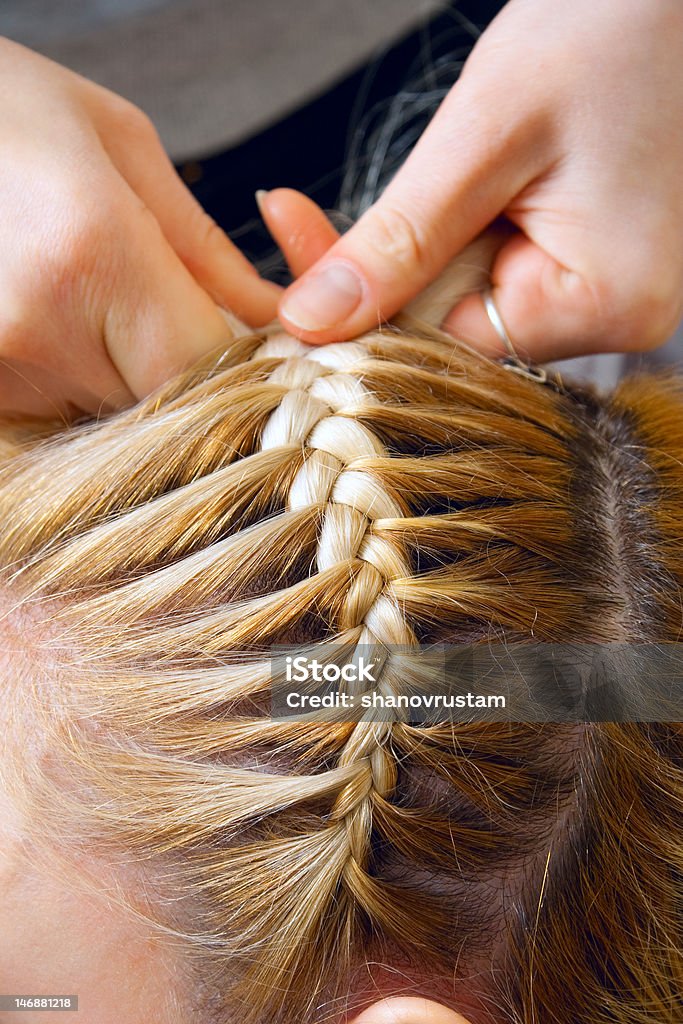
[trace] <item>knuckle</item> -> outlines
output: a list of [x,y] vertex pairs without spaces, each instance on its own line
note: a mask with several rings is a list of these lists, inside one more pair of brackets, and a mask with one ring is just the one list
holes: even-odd
[[416,267],[422,267],[428,264],[429,248],[418,227],[407,214],[397,208],[382,208],[378,206],[375,210],[367,240],[367,246],[380,262],[398,266],[403,269],[414,271]]
[[107,116],[111,129],[121,136],[128,138],[133,142],[140,143],[158,139],[157,131],[151,119],[140,107],[125,98],[112,94],[107,105]]
[[34,336],[29,328],[30,318],[30,310],[27,304],[25,308],[16,308],[12,316],[5,311],[0,317],[0,358],[4,361],[24,361],[31,360]]
[[60,226],[51,239],[51,243],[46,254],[48,264],[54,269],[64,268],[67,272],[70,267],[80,267],[88,263],[91,257],[101,248],[103,234],[106,229],[106,223],[99,209],[96,211],[78,206],[74,206],[63,211]]
[[211,268],[212,261],[220,257],[225,250],[226,246],[230,246],[228,238],[212,217],[208,214],[198,205],[188,212],[182,239],[177,242],[177,252],[192,274],[200,275]]
[[657,298],[649,298],[649,307],[645,310],[645,314],[641,319],[638,342],[638,348],[649,349],[664,343],[675,331],[680,321],[683,310],[683,304],[679,296],[668,295]]
[[675,331],[683,311],[683,273],[675,272],[672,267],[662,267],[661,262],[651,260],[644,264],[640,264],[636,270],[598,283],[596,292],[601,324],[605,332],[610,334],[614,347],[626,350],[646,350],[661,344]]
[[224,247],[226,241],[226,237],[223,231],[214,220],[211,216],[199,207],[197,207],[193,235],[199,244],[200,248],[205,248],[211,250]]
[[82,296],[86,288],[90,288],[95,279],[102,279],[101,284],[111,280],[117,268],[117,256],[116,233],[113,226],[120,222],[120,214],[114,201],[99,193],[95,202],[74,197],[60,204],[58,218],[53,219],[48,235],[44,238],[36,256],[35,279],[42,287],[42,291],[58,304],[69,301],[75,296]]

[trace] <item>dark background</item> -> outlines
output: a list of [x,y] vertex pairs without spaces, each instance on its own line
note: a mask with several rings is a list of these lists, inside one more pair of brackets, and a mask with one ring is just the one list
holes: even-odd
[[[393,97],[405,84],[409,70],[418,67],[426,52],[434,63],[452,54],[464,60],[480,32],[505,4],[505,0],[461,0],[439,14],[284,119],[233,148],[202,161],[186,161],[177,169],[206,210],[226,230],[252,262],[264,261],[273,251],[272,243],[258,216],[254,199],[254,188],[267,189],[284,186],[302,190],[325,209],[337,209],[350,139],[367,112]],[[276,271],[268,276],[287,279]],[[430,117],[423,115],[423,128]]]

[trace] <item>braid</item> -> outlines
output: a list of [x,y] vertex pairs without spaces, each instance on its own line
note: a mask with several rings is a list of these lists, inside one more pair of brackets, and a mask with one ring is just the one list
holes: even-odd
[[[357,376],[344,371],[352,368],[362,374],[363,361],[371,358],[366,346],[359,343],[311,349],[287,336],[271,339],[256,353],[284,358],[268,379],[291,388],[265,425],[261,439],[261,449],[297,444],[302,447],[304,459],[295,477],[287,500],[290,511],[319,506],[323,513],[316,555],[316,567],[320,573],[337,565],[358,562],[358,569],[349,585],[335,624],[340,633],[362,627],[357,646],[367,648],[417,644],[396,600],[386,594],[391,580],[411,575],[410,563],[400,542],[371,535],[371,525],[375,519],[401,519],[406,512],[363,467],[367,459],[388,454],[379,437],[351,416],[362,411],[372,397]],[[339,792],[330,814],[330,822],[344,821],[349,853],[343,864],[341,879],[351,896],[362,905],[372,832],[373,796],[388,798],[396,783],[397,769],[389,744],[392,733],[392,721],[361,721],[354,727],[339,755],[339,767],[358,765],[359,774]]]
[[[7,677],[3,706],[29,724],[30,746],[11,719],[8,789],[66,850],[87,840],[147,867],[162,898],[155,923],[179,932],[202,977],[217,981],[226,1019],[287,1024],[333,1018],[364,968],[373,991],[372,963],[389,958],[402,976],[437,977],[483,988],[518,1021],[594,1022],[624,950],[648,982],[646,1011],[637,969],[623,983],[626,1012],[600,1015],[601,1024],[666,1017],[683,982],[675,950],[683,855],[680,845],[681,737],[674,729],[541,727],[532,723],[444,723],[419,728],[371,709],[362,721],[276,720],[268,715],[272,644],[334,644],[376,651],[385,693],[406,665],[386,654],[393,646],[489,640],[611,642],[637,618],[645,635],[668,641],[680,626],[683,437],[676,433],[683,393],[656,381],[621,391],[618,432],[571,393],[541,388],[426,328],[407,336],[390,327],[355,342],[312,349],[281,332],[238,338],[219,359],[193,369],[129,411],[42,440],[8,433],[0,489],[0,565],[8,597],[6,616],[28,657]],[[627,616],[614,584],[614,551],[635,576]],[[642,438],[635,461],[611,451],[596,482],[595,458],[625,439]],[[556,977],[574,978],[574,1013],[557,1009]],[[622,926],[604,881],[615,877],[627,912]],[[513,992],[514,975],[534,979],[534,993]],[[579,893],[585,919],[578,929],[570,918]],[[25,757],[43,737],[50,757]],[[605,544],[605,518],[615,508],[611,545]],[[636,806],[639,832],[622,828]],[[607,417],[616,406],[594,399]],[[613,546],[626,528],[632,540]]]

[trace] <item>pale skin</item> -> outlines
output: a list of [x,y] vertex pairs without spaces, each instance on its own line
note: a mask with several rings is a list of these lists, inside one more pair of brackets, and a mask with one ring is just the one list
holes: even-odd
[[[29,612],[19,612],[0,591],[0,682],[3,695],[0,711],[0,851],[0,995],[78,995],[77,1024],[206,1024],[196,1016],[202,1001],[192,962],[176,932],[196,929],[191,908],[180,909],[171,920],[166,909],[177,904],[177,886],[163,887],[169,866],[83,839],[69,827],[67,840],[56,833],[62,819],[59,799],[50,815],[37,811],[21,781],[25,764],[42,765],[49,774],[55,763],[55,753],[41,726],[42,719],[31,714],[34,697],[28,699],[25,686],[42,663],[31,641],[35,624]],[[373,984],[371,995],[350,993],[352,1005],[362,1007],[361,1013],[329,1024],[470,1024],[466,1019],[436,998],[395,995],[404,971],[389,967],[390,998],[380,991],[382,983]],[[49,1024],[56,1011],[21,1009],[22,1024]],[[39,669],[39,691],[51,705],[60,705],[59,693],[50,691],[50,674]],[[0,1010],[0,1024],[13,1024],[17,1012]],[[241,1017],[238,1006],[224,1024],[235,1024]]]
[[[683,298],[683,4],[671,0],[511,0],[478,42],[464,72],[399,174],[372,209],[341,239],[308,199],[284,189],[262,197],[262,211],[298,279],[286,293],[261,279],[179,182],[148,119],[131,104],[9,41],[0,40],[0,128],[3,140],[0,187],[0,410],[49,416],[90,413],[131,403],[231,336],[219,307],[229,308],[253,327],[269,322],[276,313],[292,332],[314,344],[353,337],[391,316],[435,278],[448,261],[492,220],[503,213],[517,230],[496,259],[491,279],[498,308],[520,352],[535,361],[593,352],[647,349],[662,343],[680,320]],[[81,1024],[154,1020],[163,978],[183,978],[182,963],[137,922],[120,915],[108,892],[74,895],[27,861],[21,836],[6,814],[0,863],[0,901],[5,915],[0,933],[0,991],[87,988],[104,1009],[80,1012]],[[394,997],[367,1006],[355,1024],[463,1024],[465,1018],[436,1000]],[[479,298],[473,295],[449,313],[444,326],[494,356],[502,351]],[[302,293],[334,263],[343,271],[335,277],[354,304],[347,314],[329,291],[322,290],[322,316]],[[24,1013],[23,1024],[39,1024],[47,1015]],[[129,1005],[115,1002],[124,977]],[[170,1007],[165,1024],[176,1024]]]
[[[138,921],[120,907],[116,897],[116,877],[103,862],[91,864],[92,873],[79,864],[62,876],[44,863],[33,864],[16,838],[9,837],[4,826],[0,835],[0,899],[3,925],[0,931],[0,992],[8,994],[41,995],[79,995],[79,1009],[74,1015],[81,1024],[146,1024],[150,1021],[175,1024],[187,1019],[179,1010],[185,1003],[187,968],[179,954],[167,943],[160,942],[152,927]],[[19,1013],[24,1024],[40,1024],[54,1020],[54,1011],[27,1009]],[[17,1012],[0,1010],[0,1024],[13,1024]]]
[[[594,352],[646,349],[664,342],[680,321],[683,305],[683,7],[678,0],[510,0],[478,41],[461,75],[408,159],[376,204],[289,289],[279,307],[280,320],[306,341],[320,343],[355,336],[394,314],[436,277],[444,265],[497,216],[504,214],[517,231],[500,252],[492,270],[493,295],[508,332],[522,354],[539,361]],[[501,343],[484,312],[480,296],[472,296],[451,312],[444,325],[491,355],[501,354]],[[341,286],[335,298],[326,273]]]
[[0,409],[52,416],[74,410],[92,413],[133,403],[211,349],[223,345],[232,335],[219,307],[229,308],[253,325],[262,325],[274,317],[280,289],[263,279],[204,212],[175,173],[151,123],[141,111],[127,101],[15,43],[0,38],[0,134],[4,142],[0,170]]
[[[61,864],[53,851],[35,849],[30,840],[30,830],[0,786],[0,904],[3,913],[0,934],[0,993],[38,995],[79,995],[78,1024],[150,1024],[184,1024],[195,1019],[192,971],[179,946],[163,936],[143,918],[146,913],[154,917],[154,907],[140,897],[141,883],[127,868],[90,852],[76,860],[67,856]],[[408,996],[395,996],[375,1001],[346,1024],[470,1024],[465,1018],[438,1000]],[[53,1020],[54,1011],[21,1010],[22,1024],[43,1024]],[[139,918],[132,915],[122,906],[122,893],[130,901],[134,889]],[[12,1024],[16,1013],[0,1011],[0,1024]]]
[[[494,300],[520,354],[537,361],[601,351],[628,351],[656,347],[674,331],[683,310],[683,61],[683,4],[676,0],[510,0],[476,44],[465,69],[401,170],[374,206],[340,239],[295,192],[278,190],[262,197],[262,211],[300,277],[285,293],[260,276],[202,210],[175,174],[147,117],[132,104],[10,41],[0,39],[0,127],[3,139],[0,192],[0,410],[51,416],[105,411],[141,398],[184,366],[225,343],[231,334],[218,307],[229,308],[252,327],[278,316],[291,332],[313,344],[354,337],[392,316],[437,276],[450,259],[493,220],[503,214],[516,230],[492,266]],[[443,326],[494,357],[503,349],[478,296],[470,296],[450,312]]]

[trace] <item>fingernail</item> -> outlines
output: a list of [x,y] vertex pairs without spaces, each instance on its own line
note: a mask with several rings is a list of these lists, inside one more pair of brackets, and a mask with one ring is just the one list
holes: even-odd
[[363,291],[360,279],[351,269],[341,263],[331,263],[308,279],[289,296],[284,301],[281,307],[281,314],[302,330],[313,331],[330,328],[341,323],[351,315],[360,303]]
[[260,189],[255,192],[255,200],[259,210],[263,215],[263,202],[268,194],[267,190]]

